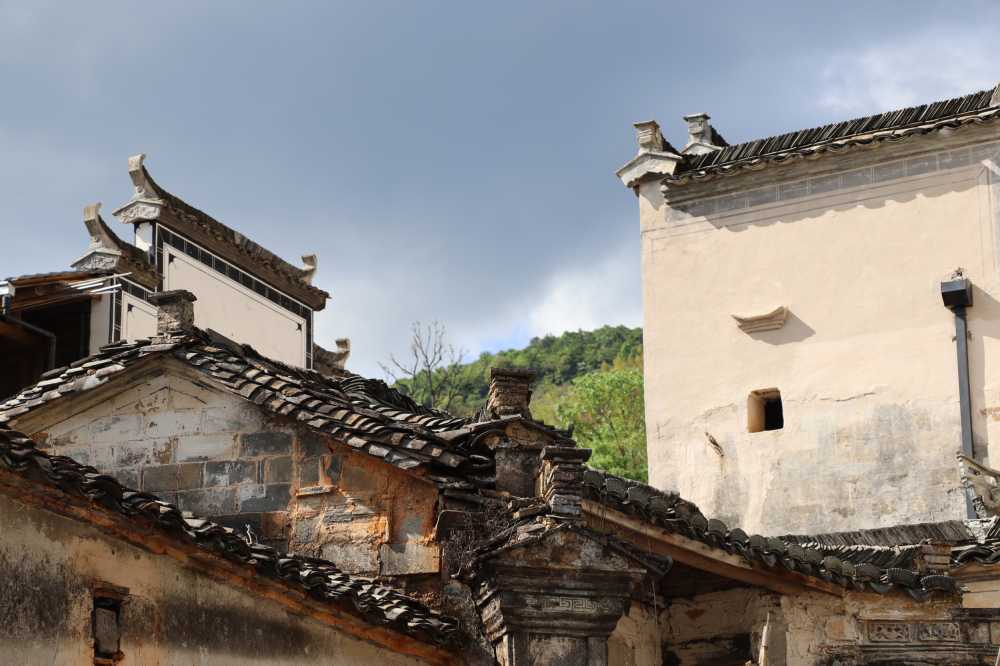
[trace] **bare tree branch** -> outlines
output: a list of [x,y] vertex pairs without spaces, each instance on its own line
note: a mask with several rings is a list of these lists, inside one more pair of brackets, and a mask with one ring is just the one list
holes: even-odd
[[391,354],[387,364],[379,364],[388,379],[409,393],[411,397],[426,406],[446,411],[450,409],[461,394],[465,370],[464,364],[466,351],[447,342],[446,328],[442,323],[435,321],[423,326],[419,321],[411,325],[410,359],[404,362]]

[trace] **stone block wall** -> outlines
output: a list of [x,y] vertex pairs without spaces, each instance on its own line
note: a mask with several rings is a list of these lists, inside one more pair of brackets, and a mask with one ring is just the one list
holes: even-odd
[[431,538],[436,514],[437,488],[299,424],[265,414],[257,406],[231,394],[211,389],[181,376],[163,374],[82,407],[53,407],[57,410],[32,416],[35,427],[27,428],[51,453],[66,455],[116,477],[123,484],[146,491],[191,512],[244,532],[248,524],[261,541],[278,548],[321,556],[337,562],[345,571],[378,575],[396,575],[438,572],[440,550]]
[[288,506],[293,494],[295,434],[281,429],[250,402],[179,379],[160,376],[141,386],[123,392],[91,408],[59,420],[40,434],[51,452],[69,456],[116,477],[121,483],[153,494],[197,515],[206,516],[242,531],[247,524],[263,541],[280,547],[286,542]]

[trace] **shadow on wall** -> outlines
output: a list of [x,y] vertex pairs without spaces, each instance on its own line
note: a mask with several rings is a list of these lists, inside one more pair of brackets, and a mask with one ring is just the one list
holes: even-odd
[[778,329],[748,333],[750,337],[770,345],[778,345],[802,341],[814,335],[816,331],[789,310],[783,326]]
[[[757,220],[732,221],[731,217],[717,214],[707,215],[705,219],[714,227],[736,233],[742,232],[751,227],[765,227],[780,224],[789,224],[818,218],[829,212],[842,212],[857,208],[865,208],[871,210],[880,209],[890,202],[899,203],[907,203],[919,198],[934,198],[951,193],[964,191],[978,186],[978,179],[970,179],[957,182],[936,183],[928,187],[889,195],[873,196],[838,204],[826,204],[821,201],[814,202],[815,207],[786,214],[773,215]],[[749,212],[746,210],[735,210],[734,212]],[[858,196],[863,196],[865,192],[858,192]]]
[[[1000,301],[973,284],[973,306],[968,310],[969,330],[969,359],[970,391],[972,404],[973,442],[973,452],[976,459],[995,468],[1000,461],[1000,455],[990,451],[990,430],[1000,428],[1000,378],[997,374],[997,362],[988,358],[991,349],[995,350],[1000,340]],[[956,366],[954,385],[957,411],[958,383]],[[960,442],[956,442],[956,453],[960,448]]]

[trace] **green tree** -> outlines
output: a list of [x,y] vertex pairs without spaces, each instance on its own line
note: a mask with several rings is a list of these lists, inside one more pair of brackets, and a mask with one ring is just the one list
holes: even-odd
[[569,391],[558,400],[555,411],[559,422],[573,427],[574,437],[581,447],[593,449],[590,465],[615,474],[643,482],[647,482],[646,436],[645,430],[642,371],[638,362],[617,364],[579,376],[572,381]]

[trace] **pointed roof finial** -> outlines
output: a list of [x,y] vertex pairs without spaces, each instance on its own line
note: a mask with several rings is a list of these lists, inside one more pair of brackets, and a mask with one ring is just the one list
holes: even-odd
[[309,254],[301,256],[301,259],[304,265],[302,271],[303,269],[302,281],[310,285],[312,284],[318,265],[318,258],[316,254]]
[[129,157],[128,162],[128,166],[129,174],[135,188],[135,193],[132,199],[145,198],[156,198],[156,190],[151,181],[144,167],[145,154],[141,153]]
[[101,202],[85,205],[84,210],[83,220],[91,239],[91,248],[100,248],[107,253],[112,253],[118,255],[122,253],[117,249],[117,244],[110,231],[103,222],[100,214]]
[[102,204],[101,202],[96,202],[84,206],[84,222],[95,221],[100,220],[100,211]]

